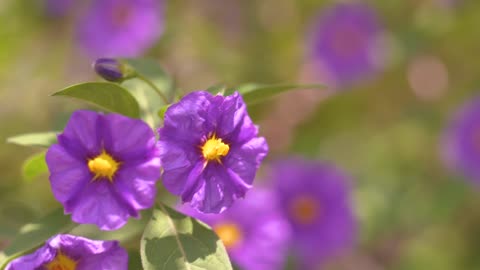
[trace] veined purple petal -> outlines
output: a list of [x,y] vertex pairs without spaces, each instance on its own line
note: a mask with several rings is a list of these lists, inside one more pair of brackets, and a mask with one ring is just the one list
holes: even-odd
[[[238,92],[226,97],[219,95],[214,96],[204,91],[197,91],[187,95],[166,111],[164,125],[159,131],[160,136],[159,143],[161,161],[164,170],[162,179],[166,189],[176,195],[181,195],[183,202],[190,202],[191,206],[205,213],[218,213],[230,207],[237,198],[243,197],[252,184],[256,171],[269,150],[264,138],[258,137],[258,129],[253,124],[246,111],[246,106]],[[207,142],[209,146],[221,147],[223,152],[218,152],[212,157],[210,152],[204,153]]]

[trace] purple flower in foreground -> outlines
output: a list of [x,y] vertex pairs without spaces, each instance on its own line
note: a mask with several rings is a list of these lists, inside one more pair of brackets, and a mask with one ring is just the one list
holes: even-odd
[[64,234],[55,236],[46,241],[45,245],[35,251],[34,253],[20,257],[14,260],[7,265],[6,270],[89,270],[93,269],[98,270],[127,270],[128,266],[128,254],[118,243],[118,241],[108,241],[92,240],[77,236]]
[[330,165],[313,161],[309,161],[298,159],[290,159],[278,162],[273,167],[273,178],[280,206],[284,214],[288,219],[292,227],[292,243],[304,269],[317,266],[325,262],[328,258],[336,255],[343,250],[350,247],[354,244],[356,227],[355,219],[350,205],[349,190],[346,183],[346,177],[337,169]]
[[99,0],[92,1],[89,7],[77,23],[77,32],[80,45],[84,48],[87,53],[93,57],[133,57],[138,56],[153,45],[160,36],[163,30],[162,17],[162,1],[158,0]]
[[170,106],[165,114],[164,127],[159,129],[159,141],[163,170],[163,181],[165,188],[176,195],[181,195],[182,202],[189,202],[192,207],[202,212],[209,213],[220,213],[232,205],[235,199],[242,198],[251,187],[257,170],[269,150],[264,137],[257,137],[258,129],[252,122],[247,113],[246,106],[238,92],[226,97],[219,95],[214,96],[204,91],[197,91],[187,95],[177,103]]
[[459,171],[476,183],[480,184],[480,109],[480,98],[476,98],[462,107],[456,115],[446,133],[444,144],[444,152],[448,165]]
[[273,193],[262,190],[254,190],[248,193],[244,200],[238,202],[233,206],[221,214],[202,214],[187,207],[183,207],[183,211],[201,220],[211,226],[223,242],[233,262],[242,269],[251,270],[272,270],[281,269],[286,257],[290,230],[288,223],[282,215],[277,206]]
[[382,31],[375,14],[374,11],[364,4],[337,4],[324,12],[314,24],[311,36],[311,47],[310,60],[317,63],[330,71],[331,75],[337,84],[343,85],[355,82],[359,80],[374,74],[379,67],[378,60],[374,58],[372,52],[376,51],[376,42]]
[[151,207],[154,202],[156,191],[155,184],[160,175],[160,162],[156,145],[154,133],[148,125],[141,121],[116,114],[109,114],[105,115],[89,111],[76,111],[72,115],[63,132],[58,137],[58,143],[51,146],[46,155],[46,160],[50,173],[50,181],[53,193],[56,199],[64,205],[66,213],[72,213],[72,218],[75,222],[95,224],[104,230],[111,230],[119,228],[125,224],[130,216],[137,217],[139,210]]

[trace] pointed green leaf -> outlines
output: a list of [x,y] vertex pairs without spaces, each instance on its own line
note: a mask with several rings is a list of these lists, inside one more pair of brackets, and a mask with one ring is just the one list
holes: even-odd
[[7,139],[7,143],[18,144],[18,145],[27,146],[31,146],[48,147],[53,144],[57,143],[57,135],[59,132],[50,131],[50,132],[33,133],[17,135],[18,136],[11,137]]
[[24,180],[29,181],[31,181],[36,177],[44,173],[48,172],[48,167],[46,163],[45,158],[46,152],[44,151],[33,155],[26,160],[23,164],[22,169],[22,173]]
[[70,216],[64,215],[63,208],[59,208],[51,213],[35,222],[26,224],[20,228],[16,237],[3,252],[4,258],[0,264],[2,265],[0,268],[1,269],[11,260],[18,256],[19,254],[23,254],[43,244],[46,240],[55,235],[61,233],[65,233],[71,229],[76,225],[71,221]]
[[224,246],[215,233],[206,225],[192,218],[179,213],[163,205],[160,204],[154,208],[151,220],[147,225],[141,240],[141,249],[142,265],[145,270],[161,269],[168,270],[179,270],[220,269],[225,270],[232,269],[232,267]]
[[235,88],[230,88],[225,91],[225,95],[230,95],[237,91],[241,94],[245,102],[250,105],[263,101],[274,96],[283,92],[295,90],[308,89],[326,89],[327,87],[323,85],[316,84],[306,85],[284,84],[270,85],[250,83],[239,86],[240,87]]
[[103,82],[90,82],[86,83],[83,83],[71,86],[53,94],[55,96],[66,96],[76,98],[97,106],[105,110],[122,114],[129,117],[138,118],[139,116],[139,105],[135,99],[129,91],[115,83]]

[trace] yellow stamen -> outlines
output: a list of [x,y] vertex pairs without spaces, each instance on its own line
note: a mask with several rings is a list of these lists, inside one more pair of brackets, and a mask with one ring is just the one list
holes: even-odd
[[290,213],[293,219],[297,222],[304,225],[312,224],[318,217],[319,213],[319,206],[317,200],[309,196],[299,196],[293,200],[290,204]]
[[101,178],[108,178],[111,182],[114,176],[120,165],[120,163],[116,161],[113,157],[104,151],[96,157],[88,161],[88,167],[91,172],[95,175],[94,180]]
[[236,224],[232,223],[222,223],[217,225],[213,228],[214,230],[222,241],[224,245],[227,249],[232,248],[239,244],[239,243],[242,239],[242,233],[240,229]]
[[218,138],[214,135],[204,143],[205,144],[201,147],[202,153],[204,157],[207,161],[211,161],[216,160],[214,161],[220,162],[221,157],[226,156],[228,153],[230,149],[229,145],[222,142],[222,139]]
[[46,269],[49,270],[75,270],[77,265],[77,262],[73,260],[59,251],[58,252],[56,256],[52,261],[45,265]]

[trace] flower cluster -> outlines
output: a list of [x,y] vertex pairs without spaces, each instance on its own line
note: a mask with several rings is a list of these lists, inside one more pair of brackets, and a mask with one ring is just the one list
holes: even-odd
[[241,269],[256,270],[269,270],[279,269],[284,265],[289,246],[298,259],[299,269],[318,269],[331,258],[354,246],[356,231],[356,222],[351,206],[347,177],[337,168],[329,164],[296,158],[278,161],[272,165],[272,172],[269,179],[273,186],[271,190],[256,189],[248,194],[245,199],[224,212],[216,215],[199,213],[183,205],[179,207],[180,210],[209,224],[223,242],[232,259]]

